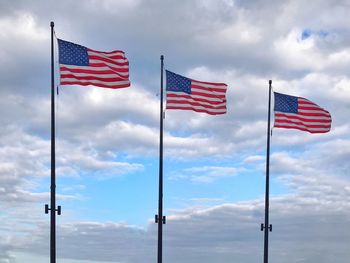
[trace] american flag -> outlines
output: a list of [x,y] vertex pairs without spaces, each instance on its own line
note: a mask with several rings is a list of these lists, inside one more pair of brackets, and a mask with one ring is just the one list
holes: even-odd
[[123,51],[116,50],[109,52],[103,52],[90,49],[83,46],[59,39],[58,40],[60,72],[60,85],[70,85],[74,84],[86,86],[87,85],[92,85],[100,87],[117,89],[115,88],[125,88],[130,86],[129,75],[129,63]]
[[166,109],[192,110],[198,112],[202,112],[213,115],[224,114],[226,113],[226,95],[227,85],[223,83],[216,83],[204,82],[190,79],[166,70]]
[[331,116],[329,112],[316,104],[306,99],[301,97],[297,97],[274,92],[275,103],[274,104],[275,118],[275,122],[274,127],[279,128],[284,128],[297,129],[308,132],[313,133],[325,133],[331,130]]

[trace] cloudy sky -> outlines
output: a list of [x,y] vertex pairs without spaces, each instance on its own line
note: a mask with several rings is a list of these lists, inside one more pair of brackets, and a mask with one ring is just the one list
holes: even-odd
[[199,80],[228,83],[228,111],[226,115],[214,116],[187,111],[167,111],[164,126],[164,213],[167,217],[164,233],[163,261],[171,263],[180,262],[192,263],[263,262],[263,235],[259,226],[264,220],[265,175],[268,80],[272,79],[274,91],[305,97],[330,111],[333,120],[331,132],[324,134],[310,134],[296,130],[273,129],[271,141],[271,180],[270,219],[274,229],[270,236],[270,263],[277,263],[348,263],[350,256],[350,127],[348,119],[350,112],[350,57],[349,0],[287,0],[283,1],[269,0],[190,0],[186,1],[154,0],[96,0],[76,1],[2,0],[0,4],[0,103],[0,263],[49,262],[49,216],[44,214],[44,206],[50,199],[50,21],[54,21],[56,37],[99,50],[108,51],[119,49],[124,50],[130,62],[131,88],[118,90],[76,86],[62,86],[56,99],[57,137],[57,202],[64,210],[57,220],[57,263],[125,263],[156,262],[157,248],[157,227],[153,220],[158,204],[158,178],[160,55],[165,55],[165,69]]

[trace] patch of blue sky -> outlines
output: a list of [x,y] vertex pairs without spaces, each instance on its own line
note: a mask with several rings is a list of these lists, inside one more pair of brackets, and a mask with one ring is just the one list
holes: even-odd
[[301,37],[302,40],[304,40],[310,37],[312,33],[311,30],[307,29],[306,29],[304,30],[303,31]]
[[[190,200],[194,198],[204,198],[223,199],[223,202],[228,202],[243,201],[257,198],[263,195],[265,190],[265,163],[258,162],[250,165],[244,164],[244,169],[242,163],[229,160],[222,161],[220,166],[216,166],[215,163],[200,162],[190,163],[182,163],[169,166],[167,170],[168,177],[166,182],[170,197],[168,201],[170,206],[177,206],[172,200]],[[274,184],[273,194],[279,194],[285,192],[287,189],[277,181],[272,184]],[[199,168],[210,167],[211,164],[214,169],[218,167],[218,171],[223,170],[222,174],[211,174]],[[198,173],[193,171],[193,167],[197,168]],[[169,167],[176,167],[172,171]],[[209,180],[204,179],[209,176]],[[204,177],[202,181],[200,177]],[[175,174],[177,176],[171,176]]]
[[[263,198],[265,194],[265,174],[253,170],[238,174],[235,176],[222,178],[219,180],[208,183],[200,183],[183,180],[167,182],[165,186],[165,201],[166,207],[179,209],[189,207],[195,204],[192,200],[199,200],[203,199],[214,200],[218,200],[216,204],[246,201]],[[271,177],[270,184],[270,194],[274,196],[287,193],[290,190],[278,180],[275,178]],[[201,204],[199,201],[197,205]]]
[[301,39],[304,40],[308,39],[309,37],[314,36],[321,38],[326,38],[329,34],[330,33],[324,30],[318,30],[304,29],[301,34]]
[[144,225],[150,217],[151,219],[156,211],[158,190],[158,174],[157,163],[142,163],[142,160],[136,160],[144,165],[145,169],[117,176],[106,177],[106,179],[102,180],[92,174],[88,174],[79,178],[61,178],[59,183],[62,190],[70,184],[84,185],[84,189],[80,189],[76,194],[79,194],[81,198],[78,200],[71,200],[63,202],[68,209],[75,209],[75,216],[81,219],[88,220],[106,222],[104,221],[126,222],[133,224]]
[[[102,181],[97,174],[83,174],[78,177],[58,177],[56,182],[57,186],[57,195],[61,194],[75,196],[76,198],[64,200],[57,200],[57,205],[62,205],[63,213],[60,219],[61,223],[78,220],[104,222],[108,221],[119,222],[126,222],[133,225],[144,226],[153,219],[158,209],[158,178],[159,174],[157,158],[138,158],[131,161],[144,165],[144,169],[117,176],[106,177]],[[180,161],[164,158],[164,210],[166,214],[173,209],[181,209],[197,205],[218,205],[224,203],[236,202],[262,198],[265,192],[265,159],[247,165],[238,160],[217,158],[217,159],[202,158],[195,161]],[[279,195],[288,192],[287,187],[271,174],[271,195]],[[42,181],[46,185],[39,188],[45,191],[49,191],[49,177]],[[173,178],[173,174],[180,175],[178,179]],[[205,180],[206,176],[210,180]]]

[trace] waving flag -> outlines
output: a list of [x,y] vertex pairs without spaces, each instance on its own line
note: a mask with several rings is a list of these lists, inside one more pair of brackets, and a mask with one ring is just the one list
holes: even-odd
[[92,85],[100,87],[117,89],[115,88],[125,88],[130,86],[129,75],[129,63],[123,51],[116,50],[109,52],[105,52],[93,50],[80,45],[59,39],[58,40],[60,72],[60,85],[70,85],[74,84],[86,86],[87,85]]
[[325,133],[331,130],[331,116],[329,112],[316,104],[304,98],[292,96],[274,92],[275,103],[274,104],[275,118],[275,122],[274,127],[279,128],[284,128],[297,129],[308,132],[313,133]]
[[226,113],[226,95],[227,85],[223,83],[216,83],[204,82],[190,79],[166,70],[166,109],[193,110],[191,111],[202,112],[213,115],[224,114]]

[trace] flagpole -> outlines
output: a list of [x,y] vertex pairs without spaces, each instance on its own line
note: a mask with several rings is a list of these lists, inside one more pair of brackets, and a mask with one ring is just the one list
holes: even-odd
[[164,61],[164,57],[162,54],[160,58],[161,62],[161,72],[160,95],[160,133],[159,156],[159,192],[158,211],[158,215],[155,216],[155,222],[158,223],[158,242],[157,261],[158,263],[162,263],[162,240],[163,224],[165,224],[165,216],[163,216],[163,121],[164,117],[163,112],[163,81]]
[[57,210],[56,207],[56,188],[55,181],[56,177],[55,170],[56,166],[55,159],[55,101],[54,78],[54,22],[50,22],[51,32],[51,188],[51,196],[50,209],[48,203],[45,206],[45,213],[48,214],[49,209],[50,211],[50,263],[56,263],[56,210],[60,216],[61,212],[61,208],[59,205]]
[[266,164],[266,180],[265,201],[265,224],[261,224],[261,231],[264,231],[264,263],[268,263],[268,238],[269,230],[271,233],[272,229],[272,225],[269,222],[269,176],[270,154],[270,128],[271,96],[272,84],[272,80],[269,80],[269,93],[268,112],[268,116],[267,137],[267,143]]

